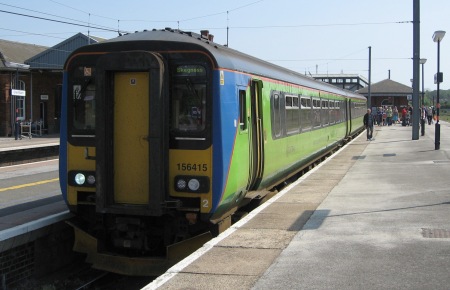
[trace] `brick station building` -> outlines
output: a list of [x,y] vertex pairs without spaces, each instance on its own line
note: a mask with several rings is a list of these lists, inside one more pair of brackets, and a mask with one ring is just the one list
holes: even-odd
[[[409,100],[412,96],[413,92],[412,88],[410,87],[394,81],[390,79],[387,79],[382,81],[375,83],[371,85],[371,107],[392,106],[396,106],[399,110],[401,106],[402,107],[407,107]],[[355,92],[363,95],[367,98],[369,98],[368,91],[369,87],[365,87]]]
[[47,134],[59,134],[60,108],[62,93],[62,76],[63,66],[69,54],[79,47],[104,40],[79,33],[50,48],[31,44],[0,40],[0,136],[14,136],[15,121],[30,122],[35,126],[39,123],[40,132]]

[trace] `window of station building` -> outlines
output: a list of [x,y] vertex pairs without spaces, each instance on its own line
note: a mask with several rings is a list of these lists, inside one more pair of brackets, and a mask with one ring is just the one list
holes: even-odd
[[299,97],[294,95],[285,95],[285,112],[286,122],[287,134],[291,134],[299,132],[299,122],[300,118],[299,113]]
[[[16,113],[15,118],[22,121],[26,119],[25,112],[25,107],[26,105],[25,100],[25,96],[13,95],[12,97],[15,102],[13,102],[14,110]],[[11,87],[15,90],[25,91],[26,90],[26,86],[24,81],[20,80],[16,80],[16,76],[12,81]]]
[[25,120],[25,97],[23,96],[15,96],[15,106],[16,116],[16,120]]

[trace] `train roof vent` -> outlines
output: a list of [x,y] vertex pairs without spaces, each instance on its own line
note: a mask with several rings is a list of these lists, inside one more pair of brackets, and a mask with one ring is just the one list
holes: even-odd
[[210,34],[209,31],[210,30],[203,30],[199,31],[201,32],[201,38],[213,42],[214,35]]
[[208,39],[209,31],[210,30],[201,30],[200,33],[201,33],[201,37],[205,39]]

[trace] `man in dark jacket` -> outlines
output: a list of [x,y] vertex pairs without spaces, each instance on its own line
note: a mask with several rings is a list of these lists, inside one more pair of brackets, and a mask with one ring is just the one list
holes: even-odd
[[367,141],[371,141],[372,139],[374,123],[374,119],[372,114],[371,113],[371,109],[367,109],[367,113],[364,115],[363,122],[364,125],[367,130]]

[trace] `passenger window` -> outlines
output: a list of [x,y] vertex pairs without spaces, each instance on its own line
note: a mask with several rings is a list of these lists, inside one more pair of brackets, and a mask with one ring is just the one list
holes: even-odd
[[277,138],[281,136],[281,123],[280,104],[280,97],[278,93],[273,93],[272,98],[272,128],[273,136]]
[[299,118],[300,120],[299,111],[299,107],[298,96],[288,95],[286,95],[285,98],[286,103],[285,108],[286,125],[287,129],[287,133],[291,134],[299,132]]
[[239,90],[239,122],[240,130],[243,131],[247,130],[247,115],[246,96],[246,91],[244,90]]
[[301,122],[302,130],[303,132],[311,130],[312,128],[311,99],[308,97],[301,97],[301,113],[300,111],[301,118]]
[[313,99],[312,103],[313,105],[313,114],[312,118],[313,120],[313,124],[314,128],[317,128],[321,126],[321,118],[320,114],[321,110],[320,105],[320,100],[317,99]]

